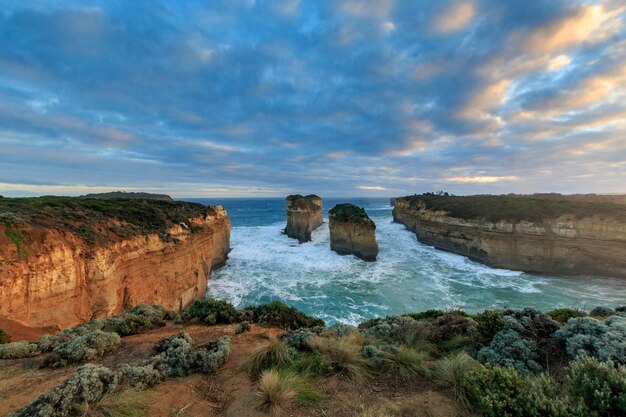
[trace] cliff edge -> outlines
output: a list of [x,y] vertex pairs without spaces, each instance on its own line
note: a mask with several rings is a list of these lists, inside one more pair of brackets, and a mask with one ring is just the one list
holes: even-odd
[[316,195],[309,195],[305,196],[299,195],[291,195],[286,198],[287,224],[284,232],[291,238],[298,239],[299,243],[307,242],[311,240],[311,232],[318,227],[323,224],[323,217],[322,212],[323,206],[322,199]]
[[364,209],[350,204],[338,204],[329,211],[329,219],[330,241],[331,249],[336,252],[343,255],[348,254],[353,254],[366,261],[375,261],[378,254],[378,247],[375,232],[376,228],[375,224],[367,215]]
[[225,263],[230,245],[230,222],[225,210],[219,206],[211,207],[193,203],[135,199],[102,199],[55,197],[19,199],[0,198],[0,316],[31,326],[69,326],[85,320],[116,314],[131,306],[143,303],[160,304],[178,312],[193,301],[205,297],[209,272]]
[[427,194],[397,198],[394,205],[393,218],[415,233],[420,241],[440,249],[463,255],[489,266],[538,273],[566,275],[585,275],[615,277],[626,277],[626,212],[623,205],[607,201],[585,201],[569,198],[536,198],[532,196],[444,196]]

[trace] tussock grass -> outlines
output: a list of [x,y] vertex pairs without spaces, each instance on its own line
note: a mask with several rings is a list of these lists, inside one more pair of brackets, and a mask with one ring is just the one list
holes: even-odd
[[259,381],[256,397],[256,409],[261,410],[268,411],[272,414],[277,415],[296,402],[305,405],[311,405],[319,403],[323,397],[316,391],[311,389],[305,379],[294,372],[288,371],[280,371],[273,369],[263,371]]
[[75,408],[75,415],[82,417],[142,417],[146,416],[150,408],[150,398],[145,391],[131,389],[124,391],[111,393],[103,397],[98,403],[92,404],[88,404],[84,403],[79,405]]
[[370,375],[369,363],[368,359],[363,356],[362,351],[364,341],[362,337],[359,333],[353,333],[339,338],[316,337],[312,338],[311,343],[313,349],[319,352],[322,367],[330,372],[334,372],[342,374],[352,379],[358,379]]
[[243,366],[244,370],[255,377],[265,370],[276,367],[287,367],[293,364],[293,358],[290,354],[288,344],[284,341],[275,336],[271,336],[268,340],[261,345],[246,361]]
[[386,372],[404,381],[411,380],[424,372],[423,361],[428,359],[431,356],[426,352],[419,351],[404,345],[391,351],[384,351],[381,360],[381,366]]
[[469,407],[469,398],[465,388],[466,384],[466,374],[481,365],[465,352],[461,352],[442,359],[436,362],[431,371],[431,375],[433,379],[442,386],[450,388],[454,395],[455,399],[465,407]]

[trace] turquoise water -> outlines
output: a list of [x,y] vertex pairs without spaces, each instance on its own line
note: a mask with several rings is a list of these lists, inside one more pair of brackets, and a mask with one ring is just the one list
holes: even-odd
[[393,223],[388,199],[370,199],[324,200],[325,212],[338,202],[351,202],[365,208],[377,225],[377,238],[380,249],[378,260],[373,263],[364,262],[353,256],[340,256],[330,250],[327,223],[314,231],[311,242],[300,245],[282,233],[285,223],[284,199],[227,199],[223,200],[199,200],[204,203],[224,205],[233,224],[229,259],[225,267],[211,274],[207,296],[227,300],[240,307],[252,304],[279,300],[322,318],[330,324],[338,321],[353,324],[374,317],[436,308],[440,309],[459,308],[472,312],[491,307],[518,307],[530,306],[545,310],[561,307],[578,307],[589,309],[597,305],[614,306],[626,303],[626,280],[586,277],[551,277],[528,274],[516,271],[492,269],[459,256],[438,250],[418,242],[415,235],[399,224]]

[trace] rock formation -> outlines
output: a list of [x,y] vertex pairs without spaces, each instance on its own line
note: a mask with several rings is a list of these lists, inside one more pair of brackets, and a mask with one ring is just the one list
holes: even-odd
[[366,261],[375,261],[378,254],[378,247],[375,232],[376,228],[375,224],[367,215],[364,209],[350,204],[339,204],[329,211],[329,219],[330,241],[331,249],[340,254],[353,254]]
[[323,220],[322,209],[323,205],[322,200],[319,196],[313,195],[302,196],[300,195],[291,195],[286,198],[287,224],[284,232],[291,238],[298,239],[299,243],[307,242],[311,240],[311,232],[318,227],[323,224]]
[[[100,200],[62,198],[54,199],[50,205],[43,199],[1,199],[0,212],[16,211],[12,220],[0,219],[0,315],[30,326],[56,325],[66,327],[91,318],[110,316],[140,303],[161,304],[178,312],[194,300],[205,297],[209,273],[226,262],[230,241],[230,222],[225,210],[219,206],[209,207],[191,203],[158,201]],[[10,206],[11,200],[25,206],[21,212]]]
[[626,277],[626,212],[621,204],[595,201],[587,202],[570,199],[550,200],[521,196],[476,196],[462,197],[425,195],[396,198],[393,214],[393,219],[415,232],[420,241],[440,249],[467,256],[472,259],[493,267],[548,274]]

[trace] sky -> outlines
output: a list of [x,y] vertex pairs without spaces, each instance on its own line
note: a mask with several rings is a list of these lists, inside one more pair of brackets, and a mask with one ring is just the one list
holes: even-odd
[[494,0],[429,1],[405,0],[283,0],[127,1],[0,0],[0,195],[8,196],[55,194],[70,195],[117,190],[162,192],[177,197],[252,197],[283,196],[290,193],[314,193],[329,197],[394,196],[440,190],[456,194],[557,192],[568,193],[626,193],[626,1]]

